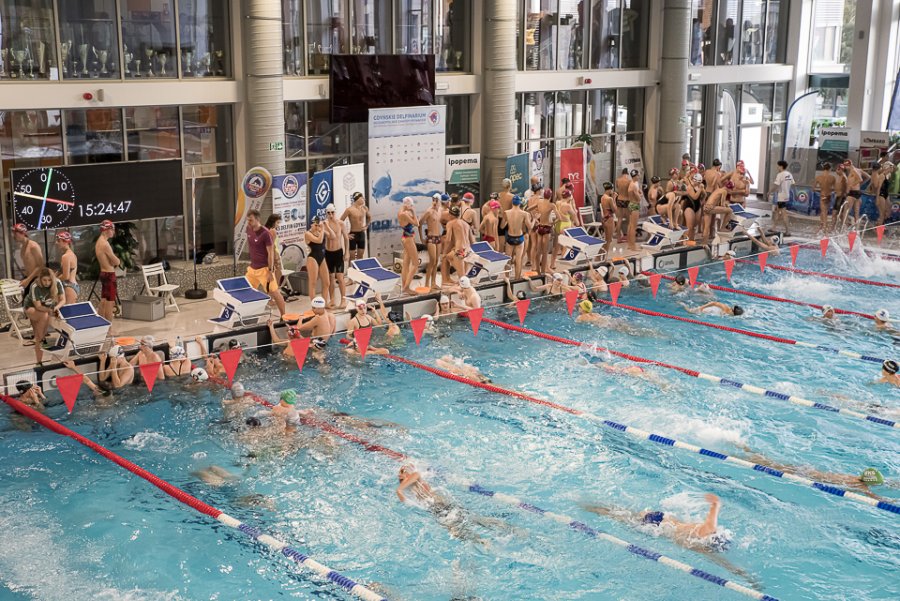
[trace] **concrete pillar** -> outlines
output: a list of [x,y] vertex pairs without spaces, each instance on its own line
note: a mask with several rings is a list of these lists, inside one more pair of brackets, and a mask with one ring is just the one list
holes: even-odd
[[670,167],[681,165],[681,155],[687,150],[686,135],[686,113],[690,34],[690,0],[665,0],[663,10],[663,35],[660,68],[659,103],[659,116],[657,128],[657,136],[656,173],[666,173]]
[[482,154],[484,166],[483,183],[488,191],[498,191],[504,176],[506,158],[516,152],[516,142],[515,87],[517,67],[516,54],[516,24],[517,0],[485,0],[483,7],[483,80],[482,105],[484,126],[482,140]]
[[892,20],[896,18],[897,9],[893,0],[858,0],[856,8],[856,20],[854,30],[853,53],[850,68],[850,87],[848,93],[848,105],[847,126],[853,130],[851,146],[858,142],[858,131],[863,130],[880,131],[885,125],[885,106],[891,94],[890,83],[893,79],[893,73],[888,73],[889,69],[893,70],[893,62],[896,46],[890,46],[891,39],[896,43],[896,26]]
[[277,0],[245,0],[245,76],[247,121],[247,162],[249,166],[261,166],[267,169],[274,175],[283,174],[285,170],[283,84],[283,43],[281,2]]

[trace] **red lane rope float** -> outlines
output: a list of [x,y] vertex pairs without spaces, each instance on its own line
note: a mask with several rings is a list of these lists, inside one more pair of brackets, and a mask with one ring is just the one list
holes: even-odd
[[[793,299],[789,299],[753,292],[736,289],[707,283],[710,289],[744,295],[771,301],[810,307],[822,310],[823,305],[805,302]],[[841,314],[852,315],[872,320],[874,320],[874,315],[859,312],[834,308],[835,313]],[[675,281],[674,277],[666,275],[661,275],[662,278],[671,281]]]
[[[781,271],[785,271],[798,274],[824,278],[861,284],[881,287],[900,288],[900,284],[895,284],[853,277],[806,270],[791,267],[768,264],[767,268]],[[752,264],[752,262],[744,260],[739,260],[736,262],[747,264]]]
[[[354,443],[362,447],[367,451],[380,453],[399,461],[403,461],[408,457],[404,454],[374,443],[353,434],[344,431],[330,424],[301,414],[300,419],[302,424],[324,431]],[[270,408],[274,407],[274,403],[267,400],[252,392],[246,392],[245,394],[259,404]],[[210,381],[223,384],[226,382],[219,377],[211,377]]]
[[242,532],[254,540],[287,557],[301,566],[318,574],[351,594],[367,601],[386,601],[386,599],[338,572],[331,569],[285,543],[262,532],[253,526],[243,523],[163,480],[154,474],[57,422],[51,418],[6,395],[0,395],[0,399],[16,411],[55,433],[72,439],[135,475],[143,479],[183,504],[226,525]]
[[679,366],[663,362],[616,351],[602,347],[572,340],[514,325],[487,318],[483,318],[484,322],[506,329],[534,336],[567,345],[579,347],[590,347],[600,352],[605,352],[618,357],[627,359],[634,362],[654,365],[678,371],[687,375],[694,377],[700,377],[700,372]]
[[609,301],[598,298],[596,302],[612,307],[621,308],[650,316],[661,317],[721,330],[775,342],[793,345],[797,344],[796,340],[786,338],[732,327],[703,321],[669,314]]
[[[485,383],[478,382],[446,371],[426,365],[398,356],[388,354],[383,356],[389,359],[409,365],[428,372],[443,378],[458,382],[463,383],[489,391],[517,398],[565,412],[574,415],[583,415],[582,411],[552,402],[527,395],[522,393]],[[485,321],[494,321],[485,319]]]

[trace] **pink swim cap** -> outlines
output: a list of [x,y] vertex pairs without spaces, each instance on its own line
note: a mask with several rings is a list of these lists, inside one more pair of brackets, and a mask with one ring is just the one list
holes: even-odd
[[495,200],[493,200],[489,202],[489,208],[494,209],[499,209],[501,206],[499,202]]

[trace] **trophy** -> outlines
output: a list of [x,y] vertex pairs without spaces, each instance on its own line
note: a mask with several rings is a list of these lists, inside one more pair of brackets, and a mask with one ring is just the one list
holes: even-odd
[[215,75],[223,76],[225,75],[224,60],[224,50],[216,50],[214,54],[215,54]]
[[135,62],[135,68],[134,77],[141,77],[141,59],[137,59],[133,62]]
[[109,53],[108,50],[101,50],[99,53],[99,59],[101,64],[100,75],[104,76],[108,75],[109,71],[107,69],[107,62]]
[[158,54],[158,58],[160,66],[160,70],[159,75],[161,77],[167,77],[168,75],[166,71],[166,65],[168,60],[168,56],[164,53]]
[[68,75],[68,70],[67,65],[69,52],[72,46],[72,41],[67,41],[60,44],[61,50],[61,56],[60,60],[62,69],[62,75],[67,78]]
[[90,75],[89,74],[87,62],[89,46],[88,44],[79,44],[79,56],[81,60],[82,70],[80,74],[82,77]]
[[24,78],[24,63],[26,54],[25,50],[14,50],[13,53],[15,60],[19,67],[18,76],[20,79]]
[[43,76],[45,73],[45,68],[46,44],[43,42],[39,42],[37,46],[38,62],[38,70],[39,74]]
[[145,54],[147,58],[148,67],[148,71],[147,76],[150,77],[154,77],[155,75],[152,69],[153,65],[152,64],[152,58],[155,52],[152,48],[145,48]]
[[0,78],[4,78],[7,76],[6,69],[6,65],[8,57],[9,50],[5,48],[0,49]]
[[200,65],[204,68],[204,75],[207,76],[211,75],[210,69],[211,59],[211,54],[208,52],[203,55],[200,61]]
[[449,70],[449,63],[450,49],[446,47],[442,52],[442,61],[444,70]]
[[462,51],[456,51],[455,53],[455,57],[456,61],[455,68],[456,71],[460,71],[462,70],[461,65],[461,61],[463,53]]
[[184,56],[184,62],[183,64],[184,68],[183,72],[185,76],[193,75],[191,69],[193,57],[193,51],[185,51]]
[[124,63],[124,72],[126,76],[131,75],[130,68],[130,64],[133,58],[133,53],[129,52],[127,45],[123,45],[124,53],[123,51]]

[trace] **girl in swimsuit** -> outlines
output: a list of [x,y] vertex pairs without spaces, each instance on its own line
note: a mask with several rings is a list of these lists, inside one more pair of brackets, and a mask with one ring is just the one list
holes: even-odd
[[411,197],[404,197],[403,206],[398,215],[398,220],[402,229],[401,236],[401,241],[403,249],[402,274],[402,293],[410,295],[417,294],[410,287],[418,269],[418,252],[415,242],[415,232],[419,226],[419,222],[414,210],[414,203]]
[[317,282],[321,281],[324,296],[328,302],[330,298],[330,288],[327,284],[329,277],[325,255],[325,231],[319,219],[315,216],[310,229],[305,234],[305,240],[310,249],[306,262],[309,281],[309,297],[317,295]]
[[695,230],[700,214],[701,208],[705,195],[703,189],[702,176],[698,172],[687,185],[683,198],[683,212],[685,219],[688,232],[688,240],[693,241],[695,237]]
[[174,346],[171,350],[171,362],[165,364],[164,371],[166,377],[175,377],[189,374],[191,370],[191,363],[187,356],[184,348],[180,346]]
[[[558,220],[554,225],[554,232],[557,237],[564,231],[577,222],[577,217],[572,200],[571,192],[566,188],[562,193],[555,210]],[[562,246],[556,241],[554,245],[553,255],[551,259],[550,270],[556,269],[556,260],[562,250]]]

